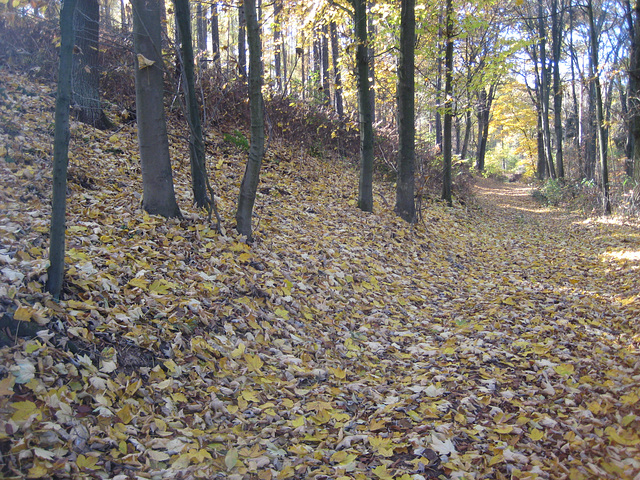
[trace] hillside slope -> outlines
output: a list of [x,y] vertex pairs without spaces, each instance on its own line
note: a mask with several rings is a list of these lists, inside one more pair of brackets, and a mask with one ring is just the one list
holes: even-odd
[[20,338],[8,326],[0,356],[0,475],[7,478],[185,478],[279,479],[584,478],[634,479],[640,475],[640,384],[638,275],[640,235],[637,229],[537,208],[521,187],[478,183],[476,204],[465,209],[428,204],[421,224],[409,227],[392,213],[394,195],[390,185],[376,184],[376,213],[367,215],[356,208],[357,173],[348,165],[320,160],[274,140],[264,163],[256,210],[256,243],[248,247],[233,231],[234,204],[245,161],[245,152],[224,141],[223,132],[208,131],[210,173],[225,223],[219,235],[190,204],[187,146],[174,126],[172,147],[177,195],[185,218],[170,221],[145,215],[140,208],[141,183],[134,127],[124,125],[116,132],[101,132],[73,123],[69,193],[67,288],[59,305],[42,292],[47,253],[53,106],[52,88],[4,70],[0,94],[0,292],[6,324],[10,316],[43,329],[36,338]]

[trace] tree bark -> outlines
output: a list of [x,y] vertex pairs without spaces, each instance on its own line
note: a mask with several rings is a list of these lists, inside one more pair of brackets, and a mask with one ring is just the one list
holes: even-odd
[[143,208],[150,214],[156,214],[168,217],[181,216],[175,197],[169,153],[169,147],[163,100],[163,61],[161,53],[161,26],[159,6],[157,0],[133,0],[134,40],[135,62],[136,104],[138,131],[138,136],[143,184]]
[[206,163],[205,152],[201,123],[200,112],[195,85],[194,57],[189,5],[188,0],[174,0],[176,20],[182,41],[181,46],[185,91],[188,114],[190,154],[190,161],[192,184],[192,189],[194,197],[194,203],[200,208],[207,208],[211,200],[207,195]]
[[99,58],[99,22],[100,12],[98,0],[78,0],[74,15],[74,27],[76,40],[73,58],[73,69],[72,80],[74,112],[77,119],[82,122],[102,130],[108,129],[113,126],[106,116],[101,106],[99,88],[100,63]]
[[321,33],[322,64],[322,87],[324,95],[324,102],[323,102],[326,106],[330,106],[331,102],[330,90],[329,71],[329,64],[328,31],[328,25],[325,23],[323,23]]
[[52,209],[50,231],[50,244],[49,259],[50,265],[47,271],[47,290],[56,300],[60,298],[64,276],[65,238],[66,228],[66,196],[67,182],[68,148],[70,136],[69,123],[69,106],[71,101],[72,71],[74,39],[73,19],[76,6],[76,0],[66,0],[62,5],[60,20],[61,43],[59,58],[59,74],[56,99],[55,116],[53,167],[52,194]]
[[373,212],[373,120],[370,96],[371,92],[369,82],[368,47],[366,0],[350,0],[354,9],[354,25],[357,44],[356,51],[356,68],[358,88],[359,121],[360,137],[360,173],[358,206],[362,211]]
[[597,34],[593,16],[593,7],[592,0],[588,0],[586,6],[589,23],[590,43],[590,55],[594,70],[594,75],[596,110],[597,131],[598,139],[598,150],[602,180],[603,208],[604,214],[607,215],[611,213],[611,206],[609,192],[609,180],[607,160],[607,134],[604,120],[602,96],[599,76],[598,41]]
[[247,164],[241,185],[236,216],[237,230],[241,235],[245,235],[248,241],[252,241],[252,214],[255,201],[262,159],[264,154],[264,106],[262,94],[263,75],[262,52],[259,26],[256,13],[255,0],[244,0],[244,7],[246,15],[250,59],[249,78],[249,93],[251,116],[251,134],[250,147]]
[[[444,68],[445,72],[444,109],[443,142],[443,182],[442,199],[446,201],[449,206],[452,206],[452,179],[451,175],[452,165],[452,109],[453,87],[452,83],[453,69],[453,49],[454,45],[453,18],[453,9],[452,0],[446,0],[446,30],[445,37],[446,41],[445,50],[445,63]],[[488,127],[489,119],[487,114],[486,121],[488,136]]]
[[273,31],[274,53],[274,59],[277,91],[282,92],[284,84],[281,65],[282,61],[281,51],[282,47],[281,36],[281,24],[282,0],[274,0],[274,20]]
[[414,223],[416,214],[414,194],[415,188],[415,88],[414,80],[415,62],[415,0],[401,0],[400,48],[398,70],[397,102],[399,146],[398,175],[396,186],[396,202],[395,211],[401,218],[410,223]]
[[631,41],[629,67],[628,89],[627,100],[628,98],[629,121],[628,125],[629,133],[628,138],[631,168],[636,185],[640,185],[640,0],[636,0],[633,11],[628,14],[628,23]]
[[553,80],[554,128],[556,140],[556,166],[557,176],[562,179],[565,178],[563,152],[563,141],[564,131],[562,123],[562,92],[560,74],[560,67],[562,43],[562,29],[563,21],[564,1],[558,12],[558,0],[553,0],[551,16],[552,20],[552,48],[553,66],[552,70]]
[[220,46],[219,23],[218,12],[217,8],[217,4],[215,1],[211,6],[211,33],[212,55],[212,61],[218,72],[222,71],[221,70]]
[[247,78],[246,57],[246,28],[247,30],[246,21],[246,16],[244,5],[244,0],[241,0],[239,5],[238,16],[239,25],[238,32],[238,73],[243,78]]
[[538,0],[538,25],[539,45],[540,77],[540,83],[543,135],[545,155],[547,166],[547,170],[551,178],[556,178],[555,168],[552,155],[549,116],[550,109],[549,104],[549,92],[548,77],[547,56],[546,52],[547,32],[543,7],[543,0]]
[[367,50],[368,58],[368,74],[370,94],[369,96],[372,126],[376,121],[376,102],[375,83],[376,79],[375,68],[375,51],[373,42],[376,35],[376,26],[374,22],[374,17],[372,12],[372,8],[375,3],[375,0],[362,0],[366,5],[367,18],[368,46]]
[[331,47],[332,51],[333,68],[335,88],[335,106],[338,117],[342,120],[344,116],[344,112],[342,92],[342,86],[339,62],[338,36],[336,23],[333,20],[330,24]]

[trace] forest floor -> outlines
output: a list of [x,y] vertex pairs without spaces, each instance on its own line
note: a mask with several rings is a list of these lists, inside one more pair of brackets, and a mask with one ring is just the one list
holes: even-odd
[[[247,153],[213,129],[207,133],[211,176],[224,224],[220,234],[190,204],[187,146],[179,126],[171,126],[176,190],[184,218],[170,220],[146,215],[140,208],[141,181],[134,127],[123,123],[116,132],[101,132],[73,122],[69,181],[66,289],[59,304],[43,293],[47,255],[53,113],[52,88],[4,70],[0,94],[0,288],[4,346],[0,350],[0,476],[5,478],[408,479],[640,479],[640,228],[621,219],[588,218],[535,203],[528,186],[476,180],[473,197],[449,209],[437,200],[425,204],[420,224],[409,226],[393,214],[393,186],[377,181],[375,214],[356,209],[357,173],[351,164],[312,157],[272,139],[263,167],[255,218],[255,243],[249,247],[233,231],[234,206]],[[40,333],[19,336],[10,317]]]

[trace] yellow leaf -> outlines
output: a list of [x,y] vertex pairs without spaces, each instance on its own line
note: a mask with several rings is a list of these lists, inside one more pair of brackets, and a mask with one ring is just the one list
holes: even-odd
[[286,465],[280,471],[277,476],[277,480],[283,480],[290,477],[294,476],[295,472],[294,468],[290,465]]
[[16,410],[11,418],[14,422],[19,422],[27,420],[31,415],[38,413],[40,416],[39,410],[36,405],[36,404],[30,401],[24,401],[20,402],[16,402],[9,405]]
[[131,410],[131,405],[127,404],[117,412],[117,416],[122,422],[125,425],[130,423],[134,416]]
[[252,390],[247,389],[242,392],[241,395],[247,402],[259,402],[259,400],[256,395],[256,392]]
[[13,395],[14,392],[12,388],[15,383],[15,377],[13,376],[8,376],[1,380],[0,381],[0,396],[9,396]]
[[244,343],[240,343],[236,349],[231,352],[231,356],[234,358],[237,358],[244,354],[246,347]]
[[151,459],[158,462],[162,462],[170,459],[171,457],[167,453],[149,449],[146,452],[150,459]]
[[228,451],[225,457],[225,464],[227,468],[228,471],[232,470],[236,465],[238,461],[238,453],[237,449],[233,448],[232,449]]
[[611,427],[606,427],[605,432],[609,438],[611,440],[619,444],[627,446],[634,446],[640,444],[640,440],[637,436],[630,432],[624,432],[624,436],[620,435],[615,428]]
[[155,61],[148,59],[141,54],[137,54],[138,66],[139,69],[141,70],[150,66],[154,65]]
[[513,426],[511,425],[502,425],[504,426],[500,426],[494,429],[495,432],[501,434],[508,434],[512,432],[513,430]]
[[15,311],[14,316],[14,320],[19,321],[29,322],[31,319],[33,311],[31,308],[23,307],[21,306]]
[[244,358],[248,365],[250,369],[256,372],[259,372],[260,368],[264,365],[264,363],[260,358],[258,355],[248,354],[244,354]]
[[529,436],[533,441],[538,441],[540,440],[544,437],[544,433],[543,432],[535,428],[530,431]]
[[[625,427],[629,425],[631,423],[636,420],[637,417],[633,414],[629,414],[624,417],[623,418],[621,422],[622,426]],[[1,386],[1,381],[0,383],[0,388]],[[1,392],[0,394],[1,396]]]
[[561,375],[566,376],[573,374],[575,370],[575,368],[573,364],[562,364],[555,366],[554,369],[557,373]]
[[370,423],[369,427],[370,431],[374,431],[379,430],[385,427],[386,423],[385,419],[374,418]]
[[503,305],[504,304],[511,305],[511,306],[515,306],[516,305],[516,301],[511,297],[508,297],[502,300]]
[[488,465],[490,467],[497,464],[502,462],[504,459],[502,453],[501,453],[492,457],[489,462]]
[[393,480],[393,476],[388,473],[386,465],[379,465],[379,466],[373,469],[373,473],[379,478],[382,480]]
[[329,369],[338,379],[342,379],[341,380],[346,378],[346,371],[338,367],[338,368],[329,367]]
[[76,458],[76,463],[79,469],[87,469],[94,470],[100,468],[96,466],[98,459],[92,456],[85,456],[81,454]]
[[289,314],[287,310],[281,307],[280,307],[276,309],[275,308],[274,314],[277,316],[286,320],[289,319]]
[[303,426],[305,423],[305,418],[304,416],[300,416],[291,422],[293,427],[296,428]]
[[[42,478],[49,475],[49,469],[46,468],[46,464],[39,461],[35,461],[33,466],[29,469],[27,474],[27,478]],[[2,3],[2,0],[0,0],[0,3]]]
[[144,278],[140,277],[139,278],[135,278],[129,281],[128,284],[129,285],[133,287],[137,287],[143,289],[147,288],[148,283]]
[[239,255],[238,258],[239,261],[244,263],[250,261],[252,257],[250,253],[246,253],[246,252]]

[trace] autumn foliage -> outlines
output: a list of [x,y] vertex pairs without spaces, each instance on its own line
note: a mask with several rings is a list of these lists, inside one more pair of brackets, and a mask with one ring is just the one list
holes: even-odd
[[44,293],[49,213],[53,88],[3,66],[0,93],[0,289],[3,330],[0,369],[0,475],[6,478],[184,478],[285,479],[289,478],[390,479],[482,478],[633,479],[640,473],[639,296],[637,277],[640,243],[637,227],[570,216],[561,210],[540,209],[524,187],[479,182],[475,199],[450,209],[437,202],[424,202],[421,223],[411,227],[393,214],[393,185],[379,180],[375,186],[375,214],[357,210],[357,173],[350,161],[323,158],[275,137],[266,153],[255,213],[255,243],[250,247],[234,233],[233,214],[246,153],[215,127],[207,129],[208,166],[224,223],[220,234],[191,206],[187,145],[179,122],[170,125],[177,197],[184,217],[170,220],[145,215],[140,204],[141,181],[134,123],[121,122],[116,131],[103,132],[72,122],[66,286],[59,304]]

